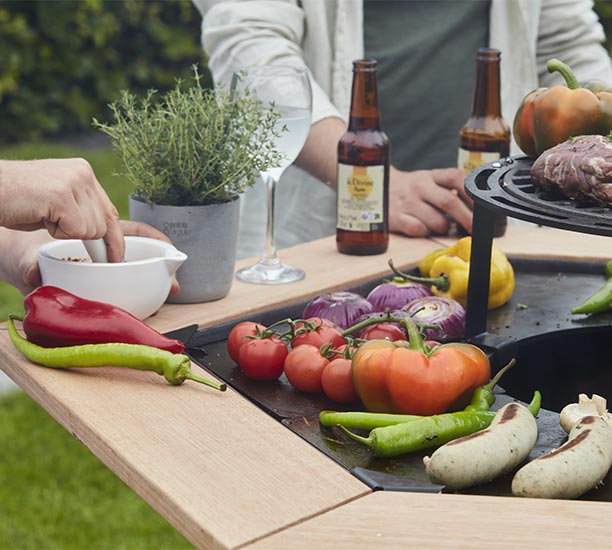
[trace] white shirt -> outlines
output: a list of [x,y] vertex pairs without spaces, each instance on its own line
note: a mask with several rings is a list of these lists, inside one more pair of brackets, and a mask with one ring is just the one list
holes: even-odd
[[[203,16],[202,43],[209,57],[209,66],[215,82],[228,86],[234,70],[242,66],[271,63],[308,66],[311,72],[313,89],[313,122],[332,116],[348,119],[353,60],[363,57],[363,13],[361,0],[193,0]],[[491,0],[489,45],[502,51],[501,71],[503,116],[510,123],[524,95],[539,86],[551,86],[562,82],[561,76],[547,74],[546,63],[551,57],[559,58],[574,70],[579,80],[601,80],[612,84],[612,65],[608,54],[603,47],[604,33],[593,10],[591,0]],[[326,185],[292,166],[283,176],[276,195],[276,243],[279,248],[333,234],[335,230],[336,202],[335,192]],[[265,219],[265,198],[261,182],[244,193],[242,203],[238,257],[257,255],[263,250]],[[513,154],[519,152],[513,143]]]

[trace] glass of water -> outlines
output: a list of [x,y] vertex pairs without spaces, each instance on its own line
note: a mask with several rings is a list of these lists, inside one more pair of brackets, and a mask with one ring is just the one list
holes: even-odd
[[284,264],[277,256],[274,228],[274,200],[276,187],[283,172],[296,159],[304,144],[310,128],[312,112],[312,91],[307,69],[280,65],[263,65],[244,68],[234,73],[231,86],[231,94],[237,94],[246,89],[261,101],[264,108],[272,108],[280,115],[277,122],[277,136],[274,146],[283,158],[278,166],[260,173],[265,186],[267,210],[266,231],[264,249],[261,257],[256,264],[238,271],[235,275],[240,279],[251,283],[276,284],[293,282],[304,278],[304,271]]

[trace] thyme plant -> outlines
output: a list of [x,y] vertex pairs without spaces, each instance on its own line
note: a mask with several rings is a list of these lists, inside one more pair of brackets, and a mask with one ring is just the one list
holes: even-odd
[[125,174],[135,185],[134,197],[150,204],[190,206],[229,202],[253,184],[259,172],[279,165],[282,155],[274,149],[274,143],[279,134],[287,129],[277,127],[279,113],[272,108],[264,108],[254,95],[247,93],[233,99],[228,91],[201,87],[201,76],[194,64],[194,85],[187,87],[178,79],[175,87],[156,101],[157,90],[150,90],[144,98],[139,99],[128,91],[122,91],[119,99],[109,105],[114,119],[114,124],[106,124],[94,119],[92,124],[110,137],[113,147],[121,156]]

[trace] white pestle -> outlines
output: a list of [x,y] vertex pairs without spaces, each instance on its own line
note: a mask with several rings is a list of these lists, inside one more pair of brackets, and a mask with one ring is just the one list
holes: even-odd
[[106,246],[103,239],[95,239],[93,240],[84,240],[82,241],[93,263],[108,263]]

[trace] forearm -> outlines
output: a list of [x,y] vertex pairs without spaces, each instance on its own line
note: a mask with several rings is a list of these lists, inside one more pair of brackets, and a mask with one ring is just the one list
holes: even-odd
[[546,68],[546,62],[551,58],[558,58],[572,67],[579,81],[599,80],[612,85],[612,64],[608,53],[603,45],[605,38],[604,30],[592,8],[592,0],[545,0],[542,5],[537,50],[537,57],[541,86],[552,86],[561,82],[558,74],[550,75]]
[[0,227],[0,280],[5,281],[11,284],[15,285],[13,274],[8,263],[8,259],[11,258],[10,246],[11,240],[11,235],[12,231],[4,227]]
[[37,251],[40,246],[51,239],[46,230],[27,232],[0,227],[0,279],[16,287],[25,294],[34,287],[41,284],[37,261]]
[[311,128],[305,144],[296,161],[296,165],[305,170],[318,179],[335,189],[336,185],[337,163],[337,148],[339,140],[346,130],[346,125],[342,119],[334,117],[329,117],[316,122]]

